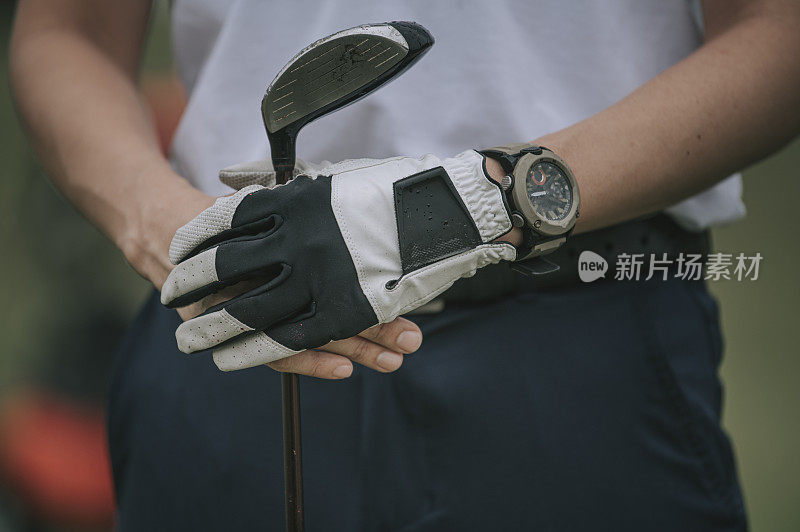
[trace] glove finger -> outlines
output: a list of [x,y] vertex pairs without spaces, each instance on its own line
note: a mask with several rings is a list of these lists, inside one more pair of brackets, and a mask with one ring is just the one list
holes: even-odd
[[207,295],[222,289],[225,285],[219,281],[215,265],[217,248],[212,248],[190,258],[177,266],[170,272],[161,289],[161,303],[170,308],[182,307],[199,300]]
[[242,334],[265,329],[276,323],[289,319],[301,319],[303,314],[308,315],[313,309],[309,297],[305,296],[290,283],[285,282],[291,275],[291,269],[286,267],[281,275],[265,285],[212,308],[205,313],[181,324],[176,331],[176,337],[179,349],[187,354],[215,347]]
[[219,175],[220,181],[234,189],[239,190],[247,186],[254,185],[258,185],[269,188],[275,186],[276,182],[276,178],[274,169],[269,159],[263,159],[261,160],[238,164],[220,170]]
[[[171,242],[169,252],[170,259],[173,264],[177,264],[188,257],[210,247],[209,241],[220,241],[219,235],[225,236],[232,229],[238,229],[240,233],[245,231],[258,232],[263,228],[250,226],[260,218],[266,218],[269,214],[269,203],[268,198],[271,191],[260,186],[254,185],[243,188],[233,195],[218,198],[212,206],[204,210],[188,223],[177,230]],[[268,219],[262,221],[268,224]]]
[[182,307],[195,302],[226,287],[254,277],[265,277],[265,283],[280,275],[283,270],[283,260],[278,250],[285,249],[279,230],[281,223],[280,217],[274,217],[276,221],[265,231],[256,235],[241,235],[190,257],[179,264],[170,272],[161,290],[161,303],[170,308]]
[[277,342],[263,332],[255,332],[241,337],[226,343],[214,351],[213,356],[214,362],[221,371],[230,371],[248,368],[265,364],[300,353],[300,350],[293,350]]

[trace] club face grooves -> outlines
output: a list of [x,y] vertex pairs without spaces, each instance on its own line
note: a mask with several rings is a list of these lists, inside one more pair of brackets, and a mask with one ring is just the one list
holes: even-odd
[[300,57],[303,63],[287,70],[281,78],[277,79],[265,102],[265,123],[269,131],[273,132],[312,114],[329,104],[341,99],[367,85],[404,58],[409,51],[392,40],[374,36],[352,35],[330,41]]
[[411,22],[394,22],[353,28],[318,41],[305,49],[286,65],[270,86],[262,101],[262,114],[272,150],[273,160],[277,168],[294,165],[294,146],[296,135],[305,124],[362,98],[398,75],[419,59],[434,43],[433,37],[423,27]]

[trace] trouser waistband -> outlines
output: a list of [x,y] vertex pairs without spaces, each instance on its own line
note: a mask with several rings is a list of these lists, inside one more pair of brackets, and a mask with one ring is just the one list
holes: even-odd
[[483,302],[521,292],[549,290],[581,284],[578,270],[580,254],[585,251],[592,251],[604,259],[608,264],[610,272],[605,275],[606,280],[613,277],[613,270],[618,258],[621,254],[655,256],[660,259],[665,254],[673,261],[679,254],[707,254],[711,248],[709,231],[697,232],[686,231],[667,215],[659,214],[652,217],[624,223],[600,230],[571,237],[563,247],[544,257],[559,266],[559,271],[550,274],[535,276],[524,275],[512,269],[510,263],[502,263],[486,267],[478,271],[475,276],[459,280],[439,298],[445,302],[460,303]]

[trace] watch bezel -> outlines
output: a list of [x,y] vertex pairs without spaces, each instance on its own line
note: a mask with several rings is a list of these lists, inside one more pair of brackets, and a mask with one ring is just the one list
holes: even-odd
[[[576,179],[568,165],[559,157],[551,152],[543,150],[541,154],[527,153],[520,158],[513,170],[514,184],[511,191],[515,206],[521,213],[526,220],[528,225],[541,234],[549,236],[558,236],[569,232],[575,225],[580,206],[580,194]],[[557,166],[566,177],[572,189],[573,199],[570,211],[560,220],[553,221],[539,215],[534,208],[527,194],[527,174],[532,167],[541,162],[548,162]]]

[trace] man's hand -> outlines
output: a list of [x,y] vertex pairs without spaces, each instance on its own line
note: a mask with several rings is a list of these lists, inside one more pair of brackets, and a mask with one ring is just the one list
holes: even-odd
[[[479,267],[516,257],[516,249],[508,243],[512,224],[500,187],[484,172],[484,157],[471,149],[451,159],[398,157],[384,160],[352,160],[319,167],[313,175],[300,175],[288,184],[270,188],[252,184],[217,202],[175,233],[170,248],[170,258],[177,265],[162,288],[162,303],[172,307],[186,306],[241,282],[254,283],[250,290],[207,310],[177,328],[178,348],[187,353],[214,348],[214,359],[220,369],[233,370],[273,363],[311,348],[318,352],[306,364],[339,363],[318,353],[354,352],[366,366],[393,370],[400,358],[382,354],[380,346],[406,351],[398,342],[399,331],[387,328],[360,333],[378,324],[389,324],[402,314],[418,308],[448,289],[458,278],[472,275]],[[258,173],[258,164],[241,166],[221,172],[224,182],[241,184]]]
[[389,323],[379,324],[355,336],[343,340],[333,341],[316,350],[307,350],[295,355],[267,364],[276,371],[296,373],[317,377],[339,379],[349,377],[352,372],[352,361],[382,372],[391,372],[399,369],[403,361],[403,354],[411,353],[417,350],[421,344],[422,335],[417,326],[404,318],[399,317]]
[[[391,322],[374,326],[355,336],[342,340],[333,341],[316,350],[305,350],[295,355],[266,364],[276,371],[295,373],[325,379],[341,379],[349,377],[352,373],[354,362],[384,373],[395,371],[401,366],[405,354],[413,353],[420,347],[422,340],[422,333],[417,325],[406,319],[399,317]],[[259,280],[250,280],[222,290],[194,304],[178,309],[179,315],[185,320],[195,317],[215,305],[220,304],[257,286]]]

